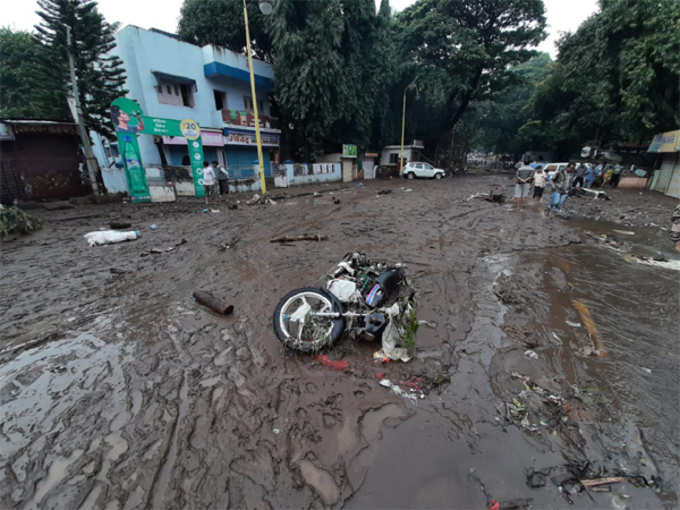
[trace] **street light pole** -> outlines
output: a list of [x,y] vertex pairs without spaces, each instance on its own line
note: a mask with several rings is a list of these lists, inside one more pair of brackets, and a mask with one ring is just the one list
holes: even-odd
[[403,168],[404,147],[405,125],[406,101],[406,90],[405,88],[403,95],[402,121],[401,134],[401,143],[399,163],[399,174],[401,175]]
[[265,179],[262,146],[260,131],[258,107],[256,95],[256,90],[254,76],[254,72],[251,52],[251,48],[246,0],[243,0],[243,7],[246,36],[246,43],[248,63],[250,74],[250,80],[254,117],[258,159],[261,188],[263,195],[267,193]]
[[87,130],[82,118],[82,111],[78,89],[74,61],[71,49],[71,28],[66,25],[67,45],[67,53],[69,62],[70,76],[72,87],[72,91],[75,107],[74,118],[79,128],[81,141],[85,155],[87,169],[93,192],[96,196],[100,194],[98,183],[96,179],[96,173],[97,165],[96,160],[93,154]]

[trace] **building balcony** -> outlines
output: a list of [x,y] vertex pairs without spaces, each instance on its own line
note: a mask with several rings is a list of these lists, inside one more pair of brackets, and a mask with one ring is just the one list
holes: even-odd
[[[249,127],[254,129],[255,125],[255,119],[252,112],[226,109],[221,110],[222,119],[225,124],[238,126]],[[279,119],[265,115],[260,114],[259,116],[260,128],[267,129],[271,129],[280,130]]]

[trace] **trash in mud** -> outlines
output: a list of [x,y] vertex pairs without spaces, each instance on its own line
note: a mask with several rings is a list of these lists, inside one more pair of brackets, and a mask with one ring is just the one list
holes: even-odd
[[590,487],[594,487],[607,484],[612,484],[624,482],[628,479],[624,477],[608,477],[606,478],[602,478],[590,480],[580,480],[581,485],[587,488]]
[[297,236],[293,237],[287,236],[283,236],[270,239],[270,243],[291,243],[301,241],[324,241],[328,240],[328,237],[324,235],[312,234],[304,234]]
[[117,221],[113,221],[109,223],[109,225],[110,229],[115,230],[120,230],[129,228],[133,225],[132,224],[128,222]]
[[209,308],[215,312],[222,315],[230,315],[233,311],[233,305],[227,305],[210,293],[203,291],[194,291],[193,296],[197,302]]
[[571,322],[573,321],[566,320],[565,323],[569,326],[575,328],[580,328],[581,326],[581,324],[576,322]]
[[218,209],[210,209],[210,212],[214,214],[215,214],[222,212]]
[[36,218],[26,213],[17,207],[5,207],[0,204],[0,239],[6,238],[11,234],[27,234],[39,230],[41,227],[40,221]]
[[237,210],[238,208],[238,203],[231,203],[227,205],[227,208],[230,210]]
[[377,192],[377,195],[385,195],[393,193],[391,189],[385,189]]
[[553,393],[533,382],[529,377],[513,372],[511,378],[518,379],[523,383],[524,389],[510,402],[505,404],[505,419],[519,426],[528,432],[535,433],[540,433],[542,427],[549,430],[554,430],[567,421],[565,402],[561,395]]
[[257,205],[275,205],[276,203],[275,201],[266,196],[262,196],[256,193],[255,193],[252,198],[246,201],[245,203],[250,206]]
[[150,227],[150,229],[155,231],[156,229],[157,231],[158,226],[155,224],[151,224]]
[[339,205],[341,202],[339,198],[337,197],[333,197],[333,202],[335,205]]
[[505,195],[502,193],[494,193],[493,190],[490,190],[489,193],[477,193],[472,195],[468,197],[467,201],[470,201],[474,199],[479,199],[484,200],[488,202],[494,203],[501,204],[505,202]]
[[282,298],[276,308],[273,321],[275,332],[280,341],[289,347],[304,352],[315,352],[334,343],[344,334],[354,340],[371,341],[381,341],[381,349],[376,356],[380,359],[409,361],[415,348],[415,337],[418,327],[415,305],[415,292],[409,285],[402,265],[371,261],[364,253],[352,253],[345,256],[325,278],[325,288],[306,287],[294,290]]
[[406,390],[402,389],[400,386],[393,383],[388,379],[382,379],[379,381],[379,385],[392,390],[392,392],[401,397],[414,401],[425,398],[425,394],[414,389]]
[[330,369],[340,371],[345,370],[349,367],[349,363],[347,361],[343,360],[336,361],[330,360],[328,356],[324,354],[319,354],[316,358],[320,363]]
[[183,239],[177,243],[173,246],[171,246],[164,248],[160,248],[154,247],[147,251],[141,253],[140,256],[143,257],[150,255],[167,253],[173,251],[178,247],[183,245],[187,243],[187,239]]
[[531,350],[528,350],[524,352],[524,354],[527,358],[534,359],[538,359],[538,355],[535,351]]
[[634,236],[635,234],[635,232],[631,231],[627,231],[615,229],[612,231],[621,235]]
[[236,236],[233,236],[230,240],[226,242],[220,243],[219,248],[220,251],[225,251],[226,249],[230,249],[235,248],[239,241],[240,241],[240,237]]
[[101,245],[111,244],[134,240],[138,239],[140,235],[139,231],[129,231],[104,230],[91,232],[84,235],[90,247]]

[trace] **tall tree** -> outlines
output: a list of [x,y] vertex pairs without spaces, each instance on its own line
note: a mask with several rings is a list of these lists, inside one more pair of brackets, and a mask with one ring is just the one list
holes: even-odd
[[545,18],[543,0],[420,0],[397,16],[400,27],[402,59],[407,70],[400,86],[404,87],[415,77],[423,101],[415,105],[420,125],[427,126],[415,134],[424,135],[430,151],[436,152],[439,145],[453,144],[454,135],[451,131],[464,114],[472,101],[484,99],[492,93],[508,86],[511,77],[509,68],[530,58],[532,53],[528,48],[537,45],[545,36]]
[[[180,13],[178,28],[179,35],[184,40],[198,45],[215,44],[239,53],[245,53],[245,30],[242,0],[184,0]],[[256,57],[270,62],[271,44],[271,39],[267,29],[267,17],[260,12],[257,0],[247,0],[249,24],[251,39],[251,47]]]
[[[122,62],[118,57],[109,53],[115,46],[114,34],[117,26],[107,23],[97,9],[97,2],[88,0],[37,0],[40,9],[37,13],[43,21],[35,27],[39,39],[48,49],[47,60],[44,64],[55,77],[60,86],[60,92],[70,96],[71,86],[68,65],[68,49],[75,58],[75,69],[78,82],[80,100],[87,128],[112,136],[113,131],[108,111],[112,100],[125,94],[124,86],[125,78]],[[67,47],[67,26],[71,31],[71,46]]]
[[645,143],[657,132],[675,129],[680,125],[680,3],[676,0],[601,0],[601,10],[583,23],[575,33],[566,35],[559,43],[559,55],[550,75],[539,87],[532,101],[533,117],[521,131],[535,140],[541,131],[550,135],[544,142],[559,146],[562,154],[568,154],[589,143],[606,145],[615,141]]
[[43,63],[47,59],[46,49],[37,39],[27,32],[13,32],[8,28],[0,28],[0,117],[64,120],[69,119],[65,96],[51,74],[46,72]]
[[286,125],[293,126],[289,134],[295,146],[302,148],[302,154],[295,155],[309,159],[325,150],[337,151],[341,142],[356,143],[365,147],[370,137],[377,83],[381,78],[375,74],[376,57],[375,52],[377,19],[373,0],[330,0],[322,2],[301,2],[294,0],[279,0],[272,17],[272,57],[276,83],[275,96]]

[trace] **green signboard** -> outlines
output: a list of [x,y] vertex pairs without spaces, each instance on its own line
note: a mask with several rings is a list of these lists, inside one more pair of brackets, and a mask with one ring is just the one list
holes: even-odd
[[347,158],[356,158],[357,156],[357,145],[345,144],[342,147],[342,157]]
[[112,121],[117,134],[120,152],[125,169],[130,196],[133,202],[146,202],[151,201],[137,138],[138,134],[147,134],[161,136],[184,136],[187,140],[196,197],[204,197],[203,176],[203,148],[198,123],[190,119],[179,120],[150,117],[142,115],[141,109],[136,101],[126,98],[118,98],[112,102],[111,109]]

